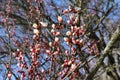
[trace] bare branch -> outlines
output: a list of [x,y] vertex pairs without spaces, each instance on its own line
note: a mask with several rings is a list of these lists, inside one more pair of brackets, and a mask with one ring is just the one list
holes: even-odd
[[86,78],[85,80],[91,80],[89,79],[93,80],[93,78],[96,73],[99,69],[102,64],[105,57],[109,54],[109,51],[112,47],[114,43],[115,45],[116,40],[119,38],[120,34],[120,24],[117,29],[114,33],[111,39],[104,50],[103,53],[100,58],[97,62],[96,66],[94,68],[91,72]]

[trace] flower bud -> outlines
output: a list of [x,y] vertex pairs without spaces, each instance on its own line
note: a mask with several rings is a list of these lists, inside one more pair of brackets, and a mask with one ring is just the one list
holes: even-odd
[[40,48],[41,46],[39,43],[35,45],[35,48]]
[[56,32],[55,36],[59,36],[60,34],[60,32]]
[[33,25],[33,28],[37,29],[38,27],[38,26],[35,22]]
[[81,39],[76,39],[76,43],[79,44],[80,40]]
[[66,44],[70,46],[70,42],[66,42]]
[[49,54],[50,54],[50,50],[46,50],[46,53]]
[[40,37],[36,35],[33,35],[33,39],[36,40]]
[[45,71],[46,70],[42,69],[41,72],[44,73]]
[[68,56],[69,55],[69,51],[67,50],[66,49],[65,54]]
[[68,37],[64,37],[64,41],[69,42],[69,38]]
[[39,35],[40,33],[41,32],[37,29],[34,29],[33,32],[34,34]]
[[72,23],[69,19],[67,22],[68,25],[71,25]]
[[78,22],[78,17],[76,17],[74,23],[75,24],[79,23]]
[[76,20],[75,19],[73,15],[70,15],[70,20],[72,21]]
[[58,71],[58,76],[61,76],[62,74],[61,70],[59,73]]
[[68,60],[68,65],[71,65],[72,64],[72,60],[70,60],[69,62]]
[[51,33],[55,33],[55,30],[53,29],[51,29]]
[[65,26],[61,25],[60,24],[59,29],[63,29],[64,27]]
[[75,39],[73,38],[72,37],[72,41],[75,45],[77,43]]
[[46,27],[48,26],[48,24],[44,22],[40,22],[41,26]]
[[30,48],[30,51],[33,52],[34,52],[34,48]]
[[49,46],[52,47],[53,45],[53,43],[51,42],[49,42]]
[[52,54],[56,55],[60,52],[56,51]]
[[54,24],[52,24],[52,28],[55,29],[56,27],[56,25]]
[[67,9],[63,10],[62,14],[63,13],[64,14],[68,13],[68,10]]
[[60,16],[58,16],[58,22],[61,23],[62,23],[62,17]]
[[10,67],[10,66],[7,62],[6,67],[8,70]]
[[7,75],[8,78],[10,79],[12,75],[13,74],[9,71]]
[[82,38],[80,41],[79,39],[79,45],[83,46],[84,44],[84,42]]
[[71,32],[73,32],[74,31],[74,27],[72,25],[71,27]]
[[57,42],[59,41],[59,38],[57,37],[56,36],[54,41]]
[[67,36],[71,36],[71,31],[67,31],[66,34]]
[[71,50],[74,54],[76,51],[77,50],[73,47],[71,47]]
[[71,71],[73,71],[76,67],[76,65],[74,64],[72,64],[70,70]]
[[69,6],[68,8],[70,12],[73,12],[74,10],[72,6]]
[[82,30],[79,30],[79,34],[82,35],[84,34],[84,30],[80,29]]

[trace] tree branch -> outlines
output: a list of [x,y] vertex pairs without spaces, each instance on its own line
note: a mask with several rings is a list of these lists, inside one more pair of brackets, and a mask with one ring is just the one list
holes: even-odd
[[103,53],[97,62],[95,66],[91,72],[86,78],[85,80],[93,80],[93,78],[96,73],[99,69],[102,64],[104,59],[108,54],[110,49],[112,48],[113,44],[115,44],[116,40],[119,38],[120,34],[120,24],[117,29],[114,33],[111,39],[104,50]]

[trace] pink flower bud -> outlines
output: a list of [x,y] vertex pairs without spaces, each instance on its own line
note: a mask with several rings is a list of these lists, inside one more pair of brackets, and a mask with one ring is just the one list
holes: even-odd
[[6,67],[8,70],[10,67],[10,66],[7,62]]
[[59,36],[60,34],[60,32],[56,32],[55,36]]
[[33,35],[33,39],[35,40],[39,39],[39,36],[35,35]]
[[49,42],[49,46],[52,47],[53,45],[53,43],[51,42]]
[[60,52],[56,51],[52,54],[56,55]]
[[53,29],[51,29],[51,33],[55,33],[55,30]]
[[52,24],[52,28],[55,29],[56,27],[56,25],[54,24]]
[[71,51],[75,53],[76,51],[77,50],[73,47],[71,47]]
[[41,26],[46,27],[48,26],[48,24],[44,22],[40,22]]
[[83,46],[84,44],[84,43],[83,39],[80,39],[79,41],[79,45]]
[[82,30],[79,30],[79,34],[82,35],[84,34],[84,30],[80,29]]
[[72,21],[76,20],[75,19],[73,15],[70,15],[70,20]]
[[69,19],[67,22],[68,25],[72,25],[72,23]]
[[16,66],[21,67],[21,64],[19,63],[16,64],[18,65]]
[[41,46],[41,44],[39,43],[35,45],[35,48],[40,48]]
[[10,79],[12,75],[13,74],[9,71],[7,75],[8,78]]
[[66,64],[62,64],[61,67],[64,67],[65,65]]
[[33,28],[37,29],[38,27],[38,26],[35,22],[33,25]]
[[69,42],[69,38],[65,37],[64,36],[64,41]]
[[78,22],[78,17],[76,17],[74,23],[75,24],[79,23]]
[[73,44],[76,44],[77,43],[75,39],[73,37],[72,40]]
[[50,50],[46,50],[46,53],[49,54],[50,54]]
[[70,12],[73,12],[74,11],[73,7],[69,6],[68,8]]
[[45,72],[43,68],[41,71],[43,74]]
[[70,42],[66,42],[67,45],[70,45]]
[[34,49],[32,48],[29,50],[32,52],[34,52]]
[[21,80],[23,80],[25,76],[25,73],[21,73]]
[[72,64],[70,70],[71,71],[73,71],[76,67],[76,65],[74,64]]
[[40,33],[41,32],[37,29],[34,29],[33,32],[34,34],[39,35]]
[[73,32],[74,31],[74,27],[72,25],[71,27],[71,32]]
[[62,74],[61,70],[59,73],[58,71],[58,76],[62,75]]
[[54,41],[57,42],[59,41],[59,38],[57,37],[56,36]]
[[71,65],[72,63],[71,59],[69,62],[68,60],[68,65]]
[[68,56],[69,55],[69,51],[67,50],[66,49],[65,54]]
[[62,23],[62,17],[60,16],[58,16],[58,22],[61,23]]
[[76,43],[79,44],[80,39],[76,39]]
[[67,31],[66,34],[67,36],[71,36],[71,31]]
[[68,10],[67,9],[63,10],[62,14],[63,13],[64,14],[68,13]]
[[17,53],[13,52],[13,54],[12,52],[13,56],[17,56]]

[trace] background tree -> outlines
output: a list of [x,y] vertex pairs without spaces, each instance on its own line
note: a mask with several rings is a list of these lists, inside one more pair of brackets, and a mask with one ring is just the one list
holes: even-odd
[[6,80],[6,79],[13,80],[53,80],[76,80],[74,79],[81,80],[99,80],[103,79],[119,80],[120,76],[119,69],[119,46],[120,26],[119,22],[120,18],[117,16],[120,16],[119,12],[120,12],[119,8],[120,4],[119,0],[60,0],[43,0],[45,1],[39,0],[0,0],[0,24],[3,31],[1,32],[2,36],[0,37],[2,48],[1,46],[0,62],[1,66],[0,67],[1,71],[0,73],[1,77],[0,78]]

